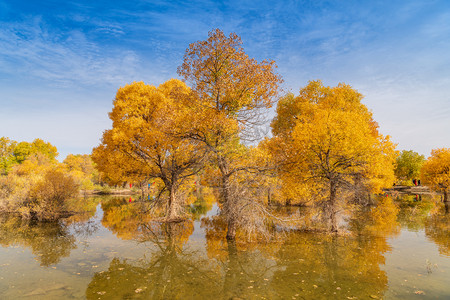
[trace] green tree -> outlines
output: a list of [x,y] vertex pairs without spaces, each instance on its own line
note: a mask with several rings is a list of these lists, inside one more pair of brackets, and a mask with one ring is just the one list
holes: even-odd
[[17,144],[17,142],[6,137],[1,137],[0,140],[0,175],[6,175],[11,170],[12,166],[16,164],[17,163],[16,159],[14,155],[14,150]]
[[21,163],[27,159],[31,155],[35,155],[39,153],[47,157],[51,160],[55,160],[58,155],[57,148],[48,142],[46,142],[41,139],[37,138],[31,143],[26,142],[22,142],[18,143],[14,149],[14,155],[18,163]]
[[394,172],[397,178],[402,181],[410,183],[414,179],[419,178],[421,168],[426,159],[425,159],[424,155],[421,155],[411,150],[403,150],[397,158]]

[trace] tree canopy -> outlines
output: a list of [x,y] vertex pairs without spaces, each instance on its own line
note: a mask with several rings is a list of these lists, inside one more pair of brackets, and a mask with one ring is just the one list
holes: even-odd
[[181,185],[188,178],[196,174],[200,163],[206,153],[196,140],[184,139],[175,136],[182,131],[185,121],[191,113],[190,105],[193,95],[188,87],[181,81],[173,79],[157,87],[145,84],[141,82],[135,82],[119,89],[114,102],[114,108],[109,115],[113,123],[113,128],[104,132],[101,145],[93,149],[93,159],[98,166],[99,170],[114,178],[124,178],[130,181],[137,181],[156,178],[162,181],[165,190],[168,194],[167,204],[168,208],[166,218],[176,217],[178,204],[177,193]]
[[414,179],[418,179],[420,175],[420,170],[422,166],[425,161],[425,157],[412,150],[403,150],[397,158],[395,166],[395,174],[398,179],[404,181],[410,181]]
[[15,165],[23,163],[26,159],[33,155],[42,155],[46,157],[53,162],[56,161],[56,157],[58,156],[57,148],[48,142],[42,141],[44,140],[38,138],[30,143],[25,141],[19,142],[10,139],[6,137],[0,137],[0,175],[6,175],[11,169]]
[[377,123],[372,119],[372,114],[362,102],[362,95],[348,85],[340,84],[336,87],[326,87],[319,81],[313,81],[300,91],[299,96],[289,95],[278,102],[277,115],[272,124],[274,136],[270,144],[273,156],[280,168],[281,175],[288,190],[293,185],[300,194],[306,194],[308,198],[323,199],[324,211],[330,221],[332,231],[337,230],[335,216],[337,208],[338,193],[342,190],[354,190],[363,188],[373,192],[379,191],[381,187],[392,185],[394,179],[393,172],[393,165],[395,157],[395,146],[388,137],[380,134],[377,129]]
[[448,191],[450,187],[450,148],[442,148],[438,149],[431,150],[431,155],[423,165],[421,170],[421,174],[422,178],[425,183],[430,185],[434,190],[441,191],[444,195],[444,202],[448,202]]

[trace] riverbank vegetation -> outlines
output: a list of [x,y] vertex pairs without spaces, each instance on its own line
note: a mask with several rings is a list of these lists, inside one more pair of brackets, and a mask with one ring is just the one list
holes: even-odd
[[[118,89],[110,116],[112,128],[104,132],[100,145],[93,149],[92,155],[68,155],[63,162],[57,161],[57,148],[39,139],[30,142],[17,142],[4,137],[0,138],[0,211],[15,212],[26,218],[49,220],[70,214],[67,202],[81,191],[108,191],[114,186],[132,185],[141,194],[130,201],[141,200],[141,208],[149,216],[168,223],[180,222],[188,217],[198,199],[208,199],[207,203],[217,202],[220,209],[218,215],[207,224],[226,224],[226,238],[268,236],[273,229],[318,229],[336,233],[344,220],[351,219],[374,204],[373,196],[397,183],[404,184],[419,179],[444,195],[444,201],[448,201],[450,149],[435,149],[428,160],[413,151],[398,152],[390,137],[381,134],[370,110],[362,102],[363,96],[349,85],[341,83],[334,87],[326,86],[320,81],[311,81],[297,94],[283,94],[280,86],[282,82],[273,60],[258,61],[245,53],[240,38],[235,34],[226,35],[217,29],[210,32],[206,40],[193,43],[187,49],[177,74],[184,80],[171,79],[157,86],[139,82],[130,83]],[[379,228],[392,221],[396,206],[391,200],[383,199],[373,222]],[[310,208],[287,217],[277,214],[277,207],[285,205],[306,206]],[[113,224],[118,214],[133,220],[133,211],[106,210],[109,223]],[[269,123],[268,112],[276,104],[276,114],[271,123],[271,134],[265,129]]]

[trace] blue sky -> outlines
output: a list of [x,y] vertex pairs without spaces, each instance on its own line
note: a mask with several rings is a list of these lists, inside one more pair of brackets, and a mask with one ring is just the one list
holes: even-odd
[[411,149],[428,156],[433,148],[450,147],[450,1],[189,1],[4,1],[0,0],[0,134],[19,141],[30,141],[38,137],[57,145],[62,160],[68,153],[90,153],[92,148],[98,144],[103,131],[111,126],[107,114],[112,108],[112,101],[118,88],[133,81],[143,81],[149,84],[157,85],[173,77],[177,78],[176,69],[181,64],[185,49],[193,42],[206,39],[209,30],[220,27],[225,33],[234,32],[241,36],[247,53],[258,60],[274,59],[278,66],[278,71],[284,79],[283,90],[296,93],[310,80],[321,79],[327,85],[335,85],[340,82],[350,84],[365,96],[364,103],[373,111],[375,120],[379,123],[382,133],[391,135],[400,150]]

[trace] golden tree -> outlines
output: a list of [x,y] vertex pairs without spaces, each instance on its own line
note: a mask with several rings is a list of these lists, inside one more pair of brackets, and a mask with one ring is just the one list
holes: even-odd
[[441,148],[439,149],[435,149],[431,151],[431,155],[424,164],[421,171],[422,178],[425,184],[429,184],[432,188],[443,193],[444,197],[444,202],[448,202],[448,191],[450,187],[450,148]]
[[278,85],[281,81],[280,76],[275,73],[275,62],[265,60],[259,62],[249,57],[244,51],[240,37],[233,33],[227,37],[219,28],[209,32],[208,40],[193,42],[186,51],[183,63],[178,69],[178,74],[186,80],[197,95],[197,102],[193,104],[196,110],[195,118],[189,122],[192,126],[186,137],[203,143],[213,154],[211,162],[218,169],[217,180],[221,191],[224,214],[228,224],[228,238],[234,239],[239,217],[235,210],[236,202],[232,200],[232,177],[238,172],[248,169],[240,164],[236,165],[236,161],[241,161],[248,151],[242,143],[242,138],[253,140],[255,129],[263,122],[265,109],[270,108],[278,91]]
[[336,87],[326,87],[319,81],[313,81],[300,91],[300,95],[296,97],[289,95],[278,102],[277,115],[272,124],[274,137],[268,144],[276,161],[280,166],[280,174],[288,189],[294,188],[299,195],[310,198],[323,205],[323,214],[330,226],[331,231],[337,231],[337,225],[336,214],[341,203],[339,193],[345,190],[358,190],[362,187],[366,190],[377,192],[381,187],[391,185],[394,180],[393,165],[396,154],[394,148],[388,137],[380,134],[369,110],[361,103],[362,95],[347,85],[341,83]]
[[142,82],[135,82],[118,90],[114,103],[114,108],[109,115],[113,123],[113,128],[104,132],[101,145],[93,150],[93,159],[100,171],[116,179],[120,176],[121,178],[132,181],[141,181],[142,179],[157,178],[163,183],[164,189],[168,195],[166,203],[167,207],[166,218],[171,219],[177,217],[178,210],[182,204],[177,197],[179,189],[186,179],[196,174],[202,160],[206,154],[201,144],[194,140],[181,139],[175,136],[173,132],[182,132],[185,121],[192,112],[189,107],[193,96],[189,88],[179,80],[172,79],[157,87],[147,85]]
[[83,155],[79,154],[74,155],[70,154],[64,159],[63,164],[68,172],[79,182],[82,189],[94,189],[94,184],[98,179],[98,173],[92,160],[91,156],[86,154]]

